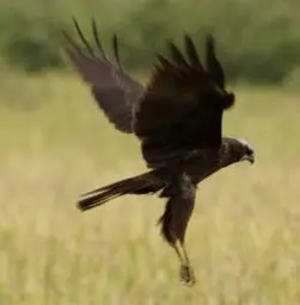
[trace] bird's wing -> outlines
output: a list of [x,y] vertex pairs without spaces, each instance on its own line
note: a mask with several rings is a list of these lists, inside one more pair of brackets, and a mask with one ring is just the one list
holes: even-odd
[[79,72],[84,81],[90,85],[94,97],[99,107],[103,110],[105,114],[118,130],[128,133],[132,133],[132,108],[144,91],[144,87],[137,81],[130,76],[124,69],[120,61],[119,55],[118,38],[114,34],[112,42],[115,60],[110,60],[105,53],[99,38],[96,24],[94,20],[92,22],[92,29],[94,40],[95,48],[92,47],[83,34],[75,18],[73,19],[76,30],[81,41],[81,44],[76,43],[68,34],[64,32],[64,36],[66,41],[65,45],[65,49],[72,63]]
[[206,39],[206,70],[203,66],[191,38],[186,35],[185,40],[186,58],[176,45],[169,43],[169,47],[171,54],[170,60],[159,54],[152,78],[143,95],[135,108],[134,119],[134,129],[137,136],[141,139],[144,158],[150,167],[154,167],[164,163],[184,153],[198,149],[219,147],[221,143],[222,116],[224,109],[230,108],[234,103],[234,95],[225,91],[225,79],[223,70],[215,55],[214,41],[212,36],[208,35]]

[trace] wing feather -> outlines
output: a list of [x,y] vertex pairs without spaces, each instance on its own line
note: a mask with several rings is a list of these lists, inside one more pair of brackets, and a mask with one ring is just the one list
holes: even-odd
[[124,70],[122,64],[120,60],[119,49],[119,43],[118,38],[116,34],[114,34],[113,37],[113,49],[116,62],[121,71],[123,71]]
[[123,132],[129,133],[133,133],[132,125],[133,117],[132,110],[144,91],[143,85],[129,75],[124,69],[121,63],[119,53],[119,43],[116,35],[113,36],[112,41],[113,53],[115,58],[114,62],[110,60],[105,53],[104,49],[100,40],[95,20],[92,20],[92,32],[96,48],[94,49],[84,35],[76,19],[73,18],[75,28],[82,45],[74,41],[68,34],[64,32],[65,41],[66,43],[65,50],[71,62],[78,71],[84,81],[90,85],[93,96],[98,105],[104,112],[110,122],[114,124],[117,129]]
[[[230,108],[234,102],[233,94],[226,92],[224,88],[220,86],[220,82],[210,70],[205,70],[189,36],[185,36],[188,62],[183,56],[179,49],[171,44],[171,61],[161,54],[157,55],[158,62],[155,67],[152,77],[143,97],[135,108],[134,129],[137,136],[141,139],[143,155],[149,167],[161,166],[196,149],[211,148],[219,148],[221,144],[222,130],[222,115],[224,110]],[[214,50],[210,49],[210,54],[215,56]]]
[[97,25],[95,19],[92,19],[92,30],[94,39],[97,47],[101,55],[104,60],[107,60],[107,58],[102,44],[99,38],[99,35]]
[[183,68],[188,67],[188,65],[183,55],[177,47],[177,46],[174,45],[174,43],[170,42],[169,45],[170,52],[173,60],[178,66]]
[[215,43],[212,35],[207,35],[206,40],[206,64],[208,72],[211,73],[212,76],[217,83],[221,88],[224,88],[225,84],[225,77],[224,72],[219,62],[216,57],[215,52]]
[[198,69],[203,70],[205,70],[204,69],[200,61],[196,48],[191,39],[188,35],[185,35],[185,46],[188,58],[191,66],[193,66]]

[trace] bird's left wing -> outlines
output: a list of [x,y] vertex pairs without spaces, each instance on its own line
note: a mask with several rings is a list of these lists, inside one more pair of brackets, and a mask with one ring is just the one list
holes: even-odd
[[118,39],[114,35],[112,41],[115,60],[109,59],[104,50],[100,41],[96,24],[94,19],[92,23],[92,30],[96,47],[92,47],[83,34],[76,20],[74,19],[75,28],[82,43],[82,45],[75,42],[65,31],[64,34],[66,40],[65,49],[72,63],[79,72],[84,81],[90,85],[92,93],[98,105],[104,112],[107,117],[115,126],[120,131],[128,133],[132,133],[132,109],[137,101],[144,91],[143,85],[133,78],[126,72],[121,63],[119,57]]
[[135,109],[134,128],[136,135],[141,139],[144,158],[150,167],[154,167],[159,164],[163,164],[183,153],[202,148],[216,148],[220,146],[222,133],[222,116],[224,109],[230,108],[234,102],[233,94],[226,92],[224,74],[223,70],[215,55],[213,36],[208,35],[206,41],[206,70],[203,66],[195,48],[194,44],[189,36],[185,36],[185,48],[187,54],[186,58],[176,45],[169,43],[171,59],[158,54],[158,62],[155,67],[150,83]]

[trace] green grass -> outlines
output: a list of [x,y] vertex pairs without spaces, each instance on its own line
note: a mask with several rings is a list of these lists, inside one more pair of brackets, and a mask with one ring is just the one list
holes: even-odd
[[77,210],[75,204],[78,195],[95,187],[146,170],[139,153],[139,143],[132,137],[116,132],[93,103],[87,88],[80,83],[77,76],[49,74],[38,78],[15,76],[1,84],[0,128],[0,200],[1,204],[0,225],[0,304],[81,304],[122,304],[126,305],[183,304],[300,304],[300,203],[300,136],[300,94],[283,88],[255,88],[245,87],[233,88],[237,93],[237,104],[233,111],[226,113],[224,121],[226,134],[246,138],[256,148],[257,160],[256,165],[240,164],[226,169],[202,183],[199,188],[197,206],[188,230],[187,245],[198,280],[194,288],[183,287],[178,280],[178,263],[175,254],[161,239],[156,222],[165,207],[161,200],[149,197],[126,197],[89,212],[82,213]]

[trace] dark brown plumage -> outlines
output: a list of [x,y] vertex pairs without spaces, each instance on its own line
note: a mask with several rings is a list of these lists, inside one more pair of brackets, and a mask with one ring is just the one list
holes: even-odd
[[209,34],[206,39],[206,69],[202,64],[191,38],[185,35],[185,43],[186,57],[174,43],[169,43],[171,59],[159,54],[149,83],[145,88],[130,76],[121,65],[117,37],[113,36],[114,61],[108,58],[100,42],[95,21],[91,22],[96,48],[92,48],[85,38],[75,19],[75,27],[84,46],[78,44],[65,34],[67,42],[66,50],[73,64],[78,70],[83,79],[89,84],[96,101],[111,122],[122,132],[133,133],[140,139],[143,156],[150,171],[135,177],[126,179],[98,189],[83,195],[78,204],[80,210],[87,210],[123,195],[132,194],[136,195],[158,193],[159,197],[167,199],[165,211],[160,219],[162,236],[175,250],[181,262],[181,277],[186,283],[194,284],[194,277],[184,245],[186,229],[194,207],[197,184],[217,171],[234,163],[246,160],[254,163],[254,152],[246,141],[222,136],[222,112],[234,105],[234,94],[226,92],[224,72],[216,57],[213,37]]
[[137,81],[132,78],[123,68],[119,60],[118,41],[116,34],[113,38],[114,61],[110,60],[105,53],[99,38],[95,21],[92,22],[92,30],[95,41],[96,49],[93,49],[84,36],[76,20],[74,19],[75,27],[84,46],[80,46],[65,33],[65,37],[68,43],[65,49],[69,57],[74,65],[78,70],[85,81],[90,84],[92,92],[98,105],[104,112],[110,121],[115,125],[117,129],[123,132],[129,133],[133,133],[132,124],[132,109],[135,104],[144,91],[144,87]]

